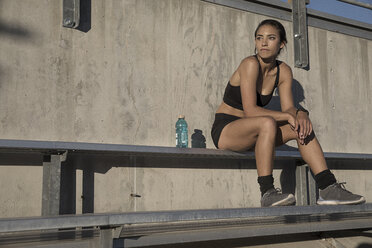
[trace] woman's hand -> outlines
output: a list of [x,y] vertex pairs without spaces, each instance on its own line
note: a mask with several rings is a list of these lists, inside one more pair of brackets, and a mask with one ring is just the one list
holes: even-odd
[[309,118],[308,117],[307,113],[306,113],[302,111],[298,111],[297,114],[295,124],[295,129],[294,129],[297,133],[297,135],[300,140],[300,144],[302,145],[306,142],[304,140],[310,135],[312,131],[313,131],[311,122]]

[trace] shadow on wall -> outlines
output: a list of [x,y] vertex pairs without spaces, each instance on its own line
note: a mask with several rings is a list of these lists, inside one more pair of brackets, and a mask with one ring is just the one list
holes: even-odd
[[[9,24],[5,24],[4,22],[0,20],[0,36],[7,35],[14,36],[18,38],[27,38],[31,36],[31,33],[25,29],[21,27]],[[2,9],[2,0],[0,0],[0,9]]]
[[[0,37],[1,37],[7,36],[19,39],[27,40],[32,38],[32,33],[27,30],[19,25],[6,22],[0,19]],[[0,66],[0,77],[4,72]],[[0,9],[2,9],[2,0],[0,0]],[[0,81],[0,88],[1,86],[1,79]]]
[[[298,108],[303,107],[299,104],[305,100],[304,91],[304,90],[300,83],[295,79],[293,79],[292,86],[293,98],[295,107]],[[273,97],[271,101],[267,106],[269,109],[277,111],[281,111],[279,94],[278,93],[278,89],[276,89],[274,93]]]
[[194,133],[191,136],[191,147],[194,148],[206,148],[206,139],[204,135],[203,134],[202,130],[198,129],[194,129]]
[[80,21],[79,25],[76,29],[78,30],[86,33],[87,32],[91,29],[91,0],[81,0],[80,3]]
[[[90,154],[88,156],[69,153],[66,160],[61,167],[61,191],[60,214],[76,214],[76,201],[77,197],[81,197],[82,201],[82,213],[94,213],[95,183],[95,174],[105,174],[114,167],[137,168],[159,168],[174,169],[183,168],[199,170],[200,169],[222,170],[227,169],[238,170],[242,172],[246,170],[256,170],[256,165],[254,160],[238,160],[215,158],[196,158],[190,157],[186,158],[182,157],[149,157],[143,156],[136,157],[128,155],[112,154],[107,156],[99,153],[95,154]],[[280,182],[283,193],[295,193],[296,181],[296,169],[297,165],[294,160],[275,161],[275,169],[281,169]],[[329,169],[335,168],[345,170],[362,170],[368,168],[372,170],[368,161],[363,161],[356,163],[358,164],[339,161],[335,164],[329,163]],[[127,197],[128,204],[132,204],[134,198],[141,198],[143,192],[132,191],[130,195],[118,195],[118,197]],[[77,173],[78,169],[82,174],[82,196],[76,195]],[[39,164],[42,162],[36,158],[28,158],[35,164]],[[362,246],[359,248],[366,248],[369,246]],[[22,161],[28,161],[23,158]],[[257,183],[257,190],[259,189]]]
[[[256,168],[254,161],[242,160],[198,158],[199,159],[191,158],[175,157],[171,158],[167,157],[135,157],[119,155],[103,156],[100,154],[91,154],[87,157],[81,157],[72,153],[67,156],[67,160],[61,165],[61,183],[60,214],[76,214],[76,170],[82,171],[82,195],[80,196],[82,200],[82,213],[94,213],[95,177],[95,173],[105,174],[114,167],[141,168],[167,168],[214,169],[226,169],[226,168],[239,170],[254,169]],[[131,204],[133,198],[141,198],[141,192],[132,192],[128,197],[128,204]]]
[[363,243],[359,245],[358,244],[357,248],[372,248],[372,243]]
[[18,38],[29,38],[31,37],[31,33],[27,30],[19,26],[15,26],[8,24],[6,24],[0,21],[0,34],[1,36],[5,35],[14,36]]
[[[0,37],[3,37],[7,36],[14,39],[14,38],[17,39],[28,40],[32,39],[33,34],[26,29],[17,24],[7,23],[1,20],[0,21]],[[0,67],[0,78],[6,72]],[[1,87],[2,82],[0,79],[0,89]],[[1,0],[0,1],[0,9],[1,7]]]
[[[0,36],[1,36],[5,35],[14,36],[18,38],[29,38],[31,37],[31,33],[27,30],[17,25],[7,24],[4,21],[0,20]],[[0,9],[2,9],[2,0],[0,0]]]

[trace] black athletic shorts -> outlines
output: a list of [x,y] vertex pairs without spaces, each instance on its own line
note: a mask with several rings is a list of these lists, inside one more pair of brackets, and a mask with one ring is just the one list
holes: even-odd
[[216,113],[215,116],[215,120],[212,127],[211,133],[212,139],[217,149],[218,147],[218,142],[222,131],[225,126],[232,122],[242,118],[235,116],[231,115],[222,113]]

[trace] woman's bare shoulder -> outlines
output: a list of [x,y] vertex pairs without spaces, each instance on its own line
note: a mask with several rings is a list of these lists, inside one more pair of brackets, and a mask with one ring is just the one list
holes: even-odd
[[279,85],[283,83],[283,82],[287,82],[291,83],[293,78],[292,71],[291,67],[286,64],[285,62],[281,62],[279,66],[280,68],[280,74]]
[[288,74],[292,75],[292,71],[291,67],[284,62],[280,61],[280,66],[279,64],[281,72],[285,73],[283,74]]
[[253,55],[251,56],[249,56],[243,59],[240,64],[239,68],[243,68],[245,69],[250,68],[254,67],[252,68],[258,68],[258,63],[257,58]]
[[243,63],[251,63],[253,62],[257,64],[258,62],[256,57],[254,56],[256,55],[253,55],[249,56],[245,58],[240,62]]

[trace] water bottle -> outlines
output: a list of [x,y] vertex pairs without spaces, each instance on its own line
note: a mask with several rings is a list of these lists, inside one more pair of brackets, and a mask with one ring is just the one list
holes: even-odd
[[185,117],[184,115],[180,115],[178,118],[178,120],[176,123],[176,147],[183,148],[187,148],[188,146],[188,126],[186,120],[185,122]]

